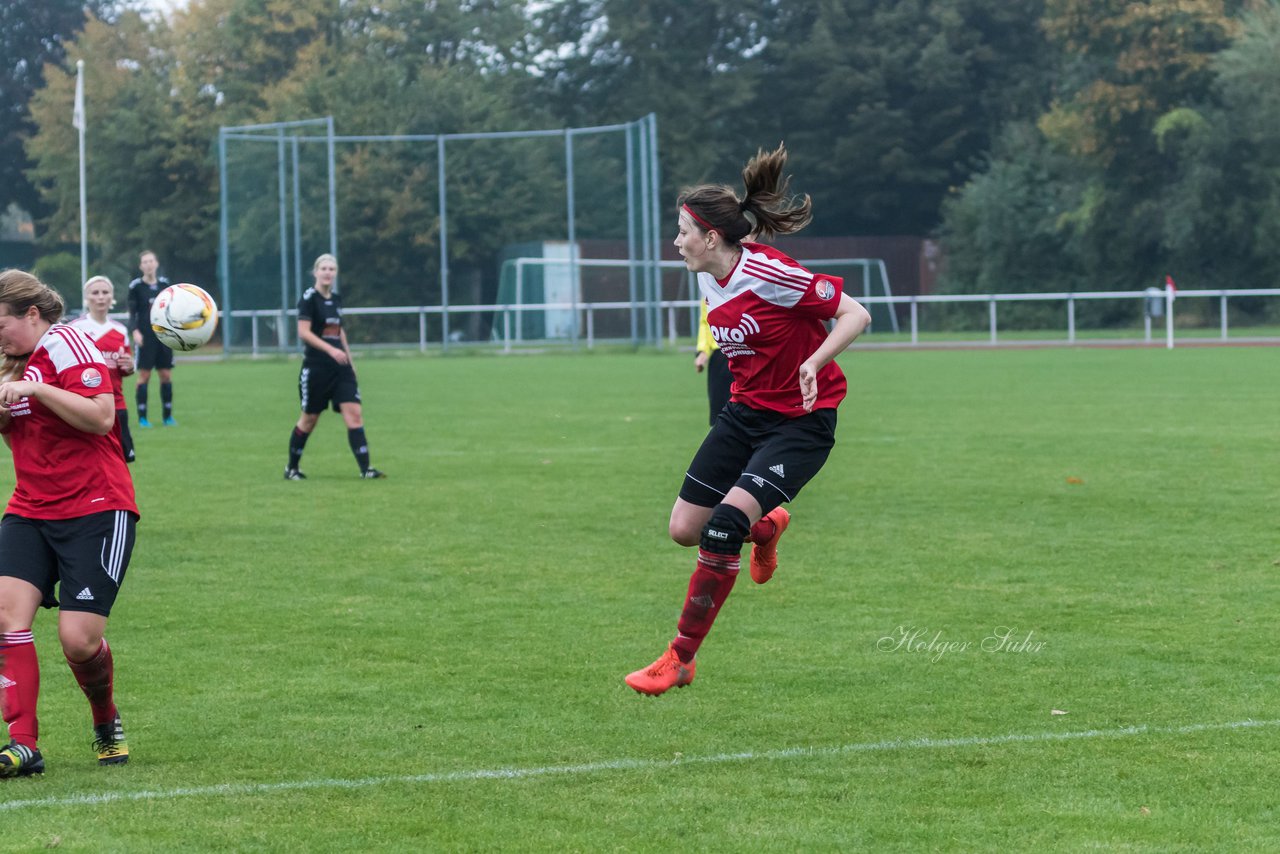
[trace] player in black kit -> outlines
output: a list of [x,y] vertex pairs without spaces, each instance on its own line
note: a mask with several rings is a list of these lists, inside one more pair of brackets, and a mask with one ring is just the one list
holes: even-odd
[[169,279],[157,274],[159,263],[154,251],[146,250],[140,254],[139,266],[143,275],[131,281],[128,289],[127,302],[130,328],[137,355],[137,381],[135,395],[139,426],[147,429],[152,425],[148,419],[148,382],[153,369],[159,370],[163,425],[177,426],[172,414],[172,381],[171,374],[174,364],[174,355],[171,349],[159,341],[151,326],[150,317],[151,306],[158,294],[170,285]]
[[302,480],[306,477],[298,468],[305,445],[321,414],[329,406],[342,415],[348,431],[349,444],[360,467],[362,479],[384,478],[385,474],[370,465],[369,452],[365,436],[359,390],[346,335],[342,327],[340,297],[333,290],[338,268],[336,258],[328,253],[317,258],[313,266],[314,286],[305,292],[298,305],[298,337],[305,345],[299,385],[302,412],[291,434],[288,463],[283,476],[288,480]]

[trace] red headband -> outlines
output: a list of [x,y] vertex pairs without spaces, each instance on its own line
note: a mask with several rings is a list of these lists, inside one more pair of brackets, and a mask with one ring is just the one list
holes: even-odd
[[688,213],[693,219],[704,227],[707,231],[719,230],[696,214],[687,204],[682,205],[682,210]]

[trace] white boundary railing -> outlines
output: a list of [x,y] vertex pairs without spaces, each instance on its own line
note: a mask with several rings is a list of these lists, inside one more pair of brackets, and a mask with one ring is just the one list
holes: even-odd
[[[500,344],[503,352],[511,352],[514,347],[535,344],[570,344],[576,348],[581,340],[589,350],[597,344],[596,317],[599,312],[643,310],[646,306],[630,301],[579,302],[561,303],[458,305],[449,306],[355,307],[343,308],[344,316],[417,316],[417,348],[424,353],[433,345],[427,338],[428,318],[445,314],[491,313],[501,317],[499,339],[484,344]],[[1175,306],[1180,299],[1217,299],[1220,319],[1218,340],[1229,341],[1228,300],[1245,297],[1280,297],[1280,288],[1257,289],[1238,289],[1157,291],[1154,300],[1162,310],[1163,318],[1151,310],[1153,297],[1148,291],[1123,291],[1059,293],[884,296],[857,296],[861,302],[909,305],[909,344],[920,346],[919,305],[928,304],[986,303],[988,307],[988,344],[999,345],[998,306],[1007,302],[1060,302],[1064,304],[1067,345],[1077,343],[1076,308],[1081,301],[1112,300],[1147,300],[1143,310],[1145,342],[1153,342],[1153,320],[1162,321],[1165,348],[1175,348]],[[249,319],[251,331],[250,353],[255,354],[292,352],[296,348],[280,346],[278,330],[296,322],[296,311],[262,310],[233,310],[232,317]],[[523,312],[548,310],[573,311],[581,323],[573,340],[551,339],[535,342],[520,339],[516,332]],[[653,306],[665,314],[666,340],[671,347],[690,335],[688,325],[682,334],[678,313],[697,309],[700,301],[692,299],[662,301]],[[277,334],[263,337],[261,328],[266,321],[277,324]],[[859,341],[873,343],[877,329]],[[395,346],[409,346],[408,342],[398,342]]]

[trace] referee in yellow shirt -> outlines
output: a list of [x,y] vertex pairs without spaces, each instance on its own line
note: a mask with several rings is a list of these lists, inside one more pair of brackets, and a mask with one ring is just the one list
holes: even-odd
[[708,318],[708,305],[703,299],[700,309],[700,320],[696,346],[695,369],[700,373],[705,370],[707,374],[707,390],[710,413],[710,424],[714,424],[719,413],[730,400],[731,392],[732,378],[727,359],[720,350],[711,333]]

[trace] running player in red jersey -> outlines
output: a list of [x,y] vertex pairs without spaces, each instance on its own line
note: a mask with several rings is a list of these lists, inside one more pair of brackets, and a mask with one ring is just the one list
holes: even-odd
[[109,310],[115,305],[114,286],[106,276],[93,276],[83,285],[83,296],[86,313],[69,324],[84,332],[93,339],[107,364],[112,380],[119,437],[126,462],[135,461],[135,451],[128,423],[128,411],[123,392],[123,378],[134,373],[135,365],[129,342],[129,333],[125,325],[109,317]]
[[58,633],[64,655],[91,708],[95,749],[99,765],[118,764],[128,760],[128,751],[113,694],[114,664],[103,632],[132,554],[138,515],[131,478],[116,438],[115,402],[107,366],[93,340],[70,325],[58,323],[64,308],[61,297],[33,276],[17,269],[0,272],[0,433],[12,451],[17,484],[0,522],[0,707],[11,741],[0,750],[0,778],[43,773],[44,761],[38,747],[39,667],[31,629],[38,608],[59,606]]
[[784,507],[821,468],[835,442],[836,409],[846,394],[846,378],[834,361],[871,322],[867,310],[843,292],[842,278],[812,273],[773,247],[743,240],[753,233],[764,239],[801,230],[811,219],[811,199],[789,199],[785,146],[772,152],[760,151],[744,168],[745,199],[726,186],[701,185],[681,194],[676,246],[707,302],[710,331],[728,361],[733,377],[732,393],[690,465],[670,517],[669,534],[680,545],[700,547],[674,640],[653,664],[629,674],[625,681],[633,690],[655,696],[691,683],[695,674],[695,655],[736,580],[743,543],[754,542],[749,570],[755,583],[765,584],[777,569],[777,542],[791,519]]

